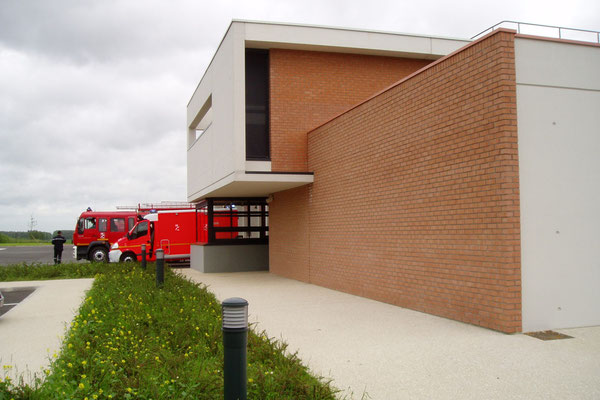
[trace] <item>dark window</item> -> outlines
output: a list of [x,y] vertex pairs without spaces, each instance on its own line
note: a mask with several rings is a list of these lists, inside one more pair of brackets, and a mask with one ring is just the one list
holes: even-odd
[[135,223],[135,218],[133,217],[129,217],[128,220],[128,230],[130,230],[134,227]]
[[199,212],[206,215],[206,225],[201,229],[199,241],[208,244],[268,244],[268,205],[265,198],[208,198],[197,205]]
[[147,235],[148,231],[148,221],[141,221],[135,228],[133,232],[132,239],[134,239]]
[[105,232],[107,231],[108,219],[106,218],[100,218],[98,219],[98,223],[99,231],[101,232]]
[[125,230],[125,218],[112,218],[111,221],[111,232],[124,232]]
[[246,160],[270,160],[269,139],[269,55],[268,50],[246,49],[245,56],[245,82],[246,104]]

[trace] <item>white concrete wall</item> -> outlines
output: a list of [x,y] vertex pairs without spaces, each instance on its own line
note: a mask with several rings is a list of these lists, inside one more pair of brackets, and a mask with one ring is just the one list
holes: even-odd
[[600,47],[587,46],[521,38],[515,40],[521,208],[522,290],[523,330],[527,331],[595,325],[600,325]]
[[187,167],[187,181],[188,201],[197,200],[197,194],[204,188],[237,171],[244,170],[245,166],[245,123],[244,54],[243,25],[233,24],[223,40],[211,63],[189,103],[187,113],[188,137],[194,136],[192,130],[198,122],[199,113],[208,98],[212,95],[212,124],[197,140],[188,142]]
[[242,272],[253,271],[268,271],[269,267],[268,244],[246,244],[244,245],[191,245],[190,267],[204,273]]

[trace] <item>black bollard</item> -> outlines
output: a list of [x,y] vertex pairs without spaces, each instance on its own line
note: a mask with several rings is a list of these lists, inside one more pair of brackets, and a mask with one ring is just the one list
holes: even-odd
[[245,299],[239,298],[229,298],[222,302],[222,322],[224,357],[224,400],[247,400],[247,343],[248,321],[248,303]]
[[141,268],[145,270],[147,268],[146,261],[146,246],[147,245],[143,244],[141,246]]
[[156,249],[156,284],[158,288],[162,288],[164,284],[164,252],[162,249],[158,249],[157,251]]

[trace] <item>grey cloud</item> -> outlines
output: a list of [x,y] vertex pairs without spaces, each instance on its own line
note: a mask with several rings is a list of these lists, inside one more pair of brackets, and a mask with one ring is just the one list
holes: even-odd
[[529,2],[510,0],[492,4],[474,0],[454,2],[400,2],[392,0],[372,0],[368,2],[353,0],[257,1],[227,0],[216,2],[204,0],[0,0],[0,230],[25,229],[32,213],[42,230],[71,229],[76,217],[88,206],[98,209],[113,209],[115,205],[166,200],[184,200],[186,195],[186,105],[232,19],[242,19],[314,24],[446,36],[469,37],[504,18],[593,29],[600,26],[599,3],[590,0]]
[[[6,0],[0,3],[0,41],[8,45],[55,57],[68,59],[78,63],[98,62],[105,63],[116,59],[133,58],[155,58],[163,56],[167,52],[175,51],[182,48],[190,48],[198,45],[198,38],[217,40],[222,33],[218,30],[211,29],[210,19],[204,18],[203,11],[207,3],[189,0],[163,1],[158,0],[136,1],[103,0],[80,1],[76,0],[31,1],[27,0]],[[226,14],[220,17],[226,19]],[[213,12],[219,8],[213,8]]]
[[88,206],[98,209],[111,209],[120,204],[136,204],[140,202],[168,200],[181,200],[185,198],[185,170],[184,163],[173,163],[173,155],[181,152],[185,145],[178,132],[170,132],[161,140],[122,152],[101,150],[95,155],[89,154],[85,159],[86,166],[74,165],[67,166],[59,160],[47,161],[32,168],[0,168],[0,178],[3,183],[0,195],[0,220],[4,224],[9,223],[14,226],[29,218],[30,213],[37,214],[39,218],[53,218],[59,216],[54,209],[71,210],[67,220],[73,219]]

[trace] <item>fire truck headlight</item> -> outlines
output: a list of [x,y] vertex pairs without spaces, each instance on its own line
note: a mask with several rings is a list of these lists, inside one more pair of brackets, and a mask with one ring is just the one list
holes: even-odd
[[111,249],[118,249],[119,247],[117,242],[115,242],[111,247]]

